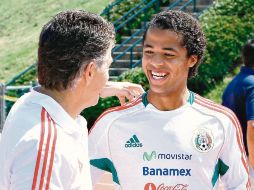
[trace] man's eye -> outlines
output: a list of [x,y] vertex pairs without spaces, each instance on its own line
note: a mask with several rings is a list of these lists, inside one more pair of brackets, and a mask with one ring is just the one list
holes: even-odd
[[145,51],[145,53],[149,55],[153,54],[153,52],[148,50],[149,51]]
[[171,57],[175,55],[167,53],[166,53],[164,55],[167,57]]

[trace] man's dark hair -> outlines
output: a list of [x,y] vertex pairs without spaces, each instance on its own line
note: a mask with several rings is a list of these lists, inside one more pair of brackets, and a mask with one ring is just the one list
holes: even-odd
[[188,57],[192,55],[197,55],[198,59],[197,63],[191,68],[190,67],[188,76],[189,78],[196,75],[199,66],[202,61],[206,46],[206,40],[201,28],[197,20],[195,19],[190,15],[181,11],[178,11],[170,10],[168,11],[164,11],[159,13],[152,19],[147,28],[144,34],[143,39],[143,44],[144,42],[146,37],[147,31],[151,28],[153,28],[165,30],[169,30],[181,35],[182,37],[182,44],[187,50],[187,55]]
[[90,61],[94,60],[99,68],[103,63],[103,59],[111,44],[114,43],[115,37],[114,26],[96,14],[91,13],[80,10],[68,10],[59,13],[48,22],[42,29],[39,40],[38,57],[38,78],[40,85],[49,89],[64,90],[72,86],[76,78],[80,76],[81,70],[83,70]]
[[244,46],[242,52],[243,63],[247,66],[250,67],[254,67],[254,39],[252,39],[248,41]]

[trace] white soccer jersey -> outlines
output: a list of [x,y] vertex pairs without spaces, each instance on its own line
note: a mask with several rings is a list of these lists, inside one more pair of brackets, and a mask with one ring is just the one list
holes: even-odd
[[92,190],[90,175],[90,167],[88,158],[87,131],[85,119],[80,116],[75,120],[71,118],[59,104],[50,97],[34,91],[26,94],[19,99],[13,107],[10,112],[5,123],[0,143],[0,190],[27,190],[31,189],[72,190]]
[[241,129],[238,121],[233,113],[229,110],[222,106],[218,105],[191,92],[188,103],[177,109],[170,111],[160,111],[147,101],[147,94],[124,106],[111,109],[105,112],[100,116],[89,134],[89,147],[90,161],[92,173],[92,180],[94,184],[105,171],[111,172],[116,189],[129,190],[218,190],[218,178],[220,177],[224,184],[225,190],[250,190],[249,173],[242,138]]

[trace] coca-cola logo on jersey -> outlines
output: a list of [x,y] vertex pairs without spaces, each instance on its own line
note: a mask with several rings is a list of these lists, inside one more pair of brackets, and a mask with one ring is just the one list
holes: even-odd
[[163,183],[159,185],[158,186],[157,188],[156,185],[153,183],[147,183],[144,188],[144,190],[188,190],[188,185],[186,184],[182,184],[170,185],[166,185]]

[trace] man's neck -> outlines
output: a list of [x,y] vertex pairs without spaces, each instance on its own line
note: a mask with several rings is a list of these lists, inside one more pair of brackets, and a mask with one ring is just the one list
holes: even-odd
[[74,119],[79,115],[82,110],[82,108],[80,108],[80,102],[77,101],[77,96],[71,89],[59,91],[47,89],[40,87],[36,89],[36,90],[41,93],[49,96],[55,100],[70,116]]
[[185,104],[188,100],[189,96],[189,92],[187,88],[181,91],[177,92],[168,93],[167,95],[163,95],[158,93],[153,93],[152,91],[148,91],[148,96],[147,96],[149,103],[150,103],[156,107],[158,109],[162,111],[167,111],[176,109],[180,107]]

